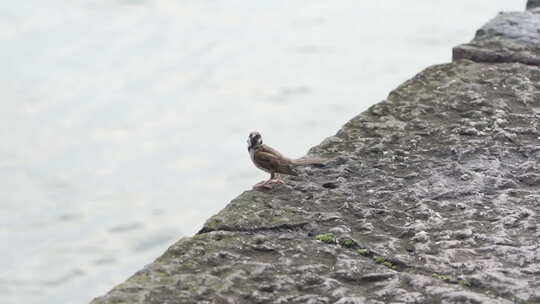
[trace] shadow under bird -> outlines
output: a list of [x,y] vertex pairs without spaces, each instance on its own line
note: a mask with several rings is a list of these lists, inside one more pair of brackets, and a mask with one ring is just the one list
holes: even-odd
[[262,137],[259,132],[251,132],[247,140],[249,153],[252,161],[256,167],[270,174],[270,179],[266,181],[263,181],[253,186],[255,188],[259,187],[270,188],[272,184],[277,183],[284,184],[284,182],[276,177],[276,173],[296,176],[299,174],[295,171],[295,167],[305,165],[324,165],[326,160],[322,159],[303,158],[297,159],[291,159],[284,156],[276,150],[264,144],[263,145]]

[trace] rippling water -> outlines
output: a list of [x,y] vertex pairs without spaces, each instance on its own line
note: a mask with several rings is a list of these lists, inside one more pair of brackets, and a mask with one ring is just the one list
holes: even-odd
[[160,255],[172,242],[196,232],[206,220],[242,191],[268,176],[251,166],[245,144],[249,131],[260,130],[266,142],[292,157],[300,157],[311,147],[338,130],[351,117],[384,98],[390,90],[428,65],[450,61],[451,47],[471,39],[475,30],[500,10],[523,10],[523,1],[492,0],[416,1],[406,4],[400,0],[376,1],[337,1],[309,0],[237,1],[209,0],[155,1],[133,0],[113,1],[33,0],[0,2],[0,136],[0,255],[0,303],[84,303],[102,294]]

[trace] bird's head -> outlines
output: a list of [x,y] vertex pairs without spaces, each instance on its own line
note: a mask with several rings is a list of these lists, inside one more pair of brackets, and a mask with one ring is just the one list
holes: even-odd
[[262,143],[262,138],[259,132],[258,132],[255,131],[250,133],[247,141],[248,145],[248,150],[249,150],[263,144]]

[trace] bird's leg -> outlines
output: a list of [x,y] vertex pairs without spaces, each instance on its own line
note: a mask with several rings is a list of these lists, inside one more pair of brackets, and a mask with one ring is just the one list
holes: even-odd
[[271,182],[273,178],[274,174],[272,173],[271,172],[271,176],[269,180],[262,181],[253,186],[253,188],[271,188]]
[[274,183],[285,184],[285,182],[277,178],[276,179],[276,175],[273,171],[271,174],[270,180],[268,180],[268,183]]
[[253,188],[266,188],[268,189],[272,188],[272,184],[276,183],[281,184],[285,184],[285,182],[277,178],[276,177],[276,173],[272,172],[269,180],[263,181],[253,186]]

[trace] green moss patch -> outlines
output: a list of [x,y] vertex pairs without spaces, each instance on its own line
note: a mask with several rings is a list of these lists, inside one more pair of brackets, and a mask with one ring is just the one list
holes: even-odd
[[369,249],[361,248],[362,249],[358,249],[356,252],[361,255],[366,256],[368,256],[370,253]]
[[373,259],[376,263],[381,264],[389,268],[393,269],[397,269],[397,266],[395,265],[391,262],[387,260],[383,257],[379,256],[374,256]]
[[327,233],[323,234],[320,234],[316,236],[316,239],[322,242],[330,244],[335,244],[336,242],[336,236],[332,233]]
[[354,246],[357,243],[354,240],[350,239],[341,239],[340,241],[339,239],[339,244],[344,247],[350,248]]

